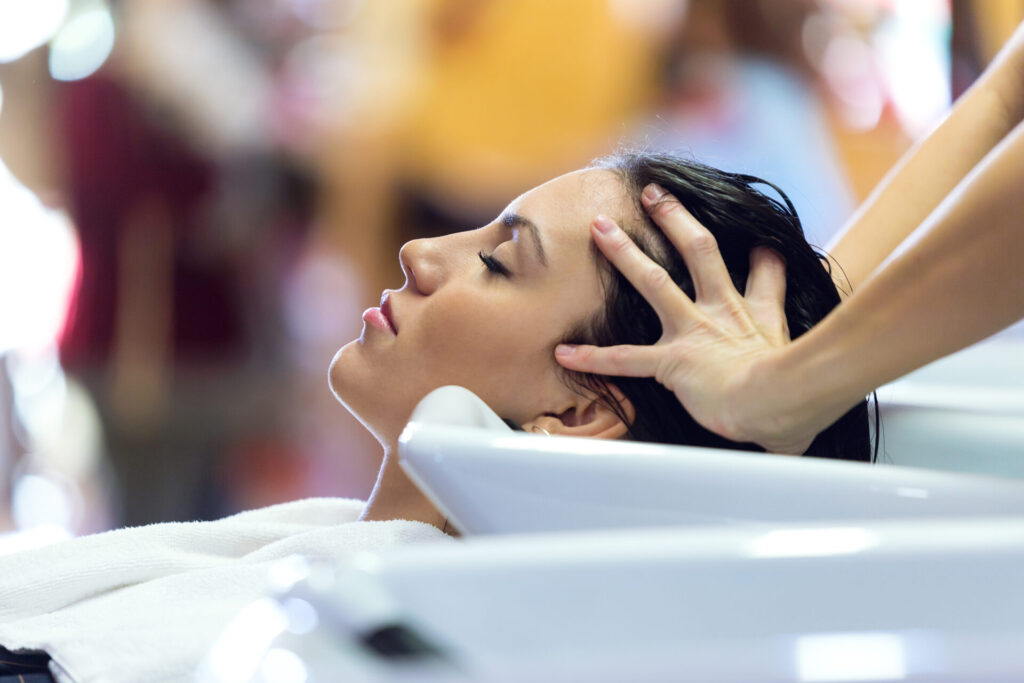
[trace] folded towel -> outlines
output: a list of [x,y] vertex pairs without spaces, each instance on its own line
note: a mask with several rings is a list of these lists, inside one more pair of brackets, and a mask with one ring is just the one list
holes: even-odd
[[213,522],[166,523],[111,531],[0,557],[0,644],[11,650],[45,650],[53,659],[54,676],[62,682],[193,681],[197,667],[216,638],[240,609],[268,592],[267,566],[292,554],[339,561],[359,551],[382,551],[413,542],[452,540],[432,525],[407,520],[356,522],[364,502],[350,499],[308,499],[247,512]]

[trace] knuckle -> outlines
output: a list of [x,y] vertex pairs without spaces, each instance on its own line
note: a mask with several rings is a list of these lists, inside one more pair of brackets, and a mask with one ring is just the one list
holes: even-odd
[[655,265],[649,268],[645,274],[645,283],[651,290],[656,291],[668,287],[671,283],[671,279],[667,272],[663,267]]
[[769,250],[768,269],[776,278],[785,278],[786,272],[786,262],[776,252]]
[[718,251],[717,241],[711,233],[704,228],[700,228],[699,230],[695,230],[688,242],[690,247],[695,254],[699,256],[710,256],[716,254]]
[[778,279],[781,274],[784,278],[785,271],[784,267],[777,261],[770,257],[763,257],[758,260],[755,260],[751,271],[757,277],[760,282],[774,284]]
[[679,374],[679,370],[682,360],[678,355],[672,354],[664,354],[659,358],[655,368],[654,377],[656,381],[669,389],[673,379]]
[[754,327],[752,320],[750,311],[747,310],[743,303],[731,298],[729,298],[718,304],[719,314],[724,318],[732,323],[736,327],[745,328]]
[[613,347],[610,351],[608,358],[611,366],[617,369],[624,368],[629,358],[629,350],[625,347]]
[[613,263],[621,267],[622,264],[627,262],[631,255],[635,246],[630,238],[622,230],[618,230],[616,235],[610,236],[604,243],[601,248],[605,256]]
[[668,196],[657,201],[649,207],[648,211],[651,216],[656,219],[669,216],[675,212],[680,205],[674,197]]
[[634,246],[633,242],[624,234],[621,230],[619,236],[614,239],[611,244],[611,247],[616,254],[629,254]]

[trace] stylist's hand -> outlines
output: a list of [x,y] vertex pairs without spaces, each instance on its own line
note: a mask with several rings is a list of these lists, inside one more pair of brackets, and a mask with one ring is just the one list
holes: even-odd
[[673,196],[653,184],[643,191],[643,205],[682,255],[695,285],[696,300],[690,300],[663,268],[648,258],[612,220],[600,215],[590,229],[600,250],[654,308],[664,329],[660,340],[652,346],[623,346],[605,347],[560,345],[556,350],[556,360],[567,369],[615,376],[652,377],[671,390],[696,421],[709,430],[736,442],[754,442],[772,452],[798,454],[805,452],[816,435],[786,416],[771,411],[780,407],[768,373],[780,351],[790,340],[784,310],[786,279],[784,261],[768,248],[757,248],[751,254],[751,269],[743,297],[735,290],[714,238]]

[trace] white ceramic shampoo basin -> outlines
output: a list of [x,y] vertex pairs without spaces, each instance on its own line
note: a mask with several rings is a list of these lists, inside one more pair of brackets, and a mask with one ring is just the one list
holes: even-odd
[[[626,530],[472,538],[456,544],[410,546],[381,555],[361,555],[331,573],[315,572],[262,612],[271,614],[265,630],[250,616],[236,620],[216,655],[234,657],[217,683],[280,681],[390,683],[464,683],[468,681],[658,681],[813,683],[897,681],[960,683],[1024,681],[1024,522],[1017,517],[968,520],[924,519],[859,523]],[[366,646],[371,633],[393,632],[399,626],[440,654],[395,656],[392,650]],[[267,630],[281,635],[243,660],[236,653],[251,650],[255,633]],[[281,661],[304,673],[300,679],[276,676]],[[239,672],[256,670],[262,658],[268,675],[243,678]]]
[[782,522],[1024,515],[1024,483],[987,477],[937,472],[901,467],[632,442],[543,436],[511,431],[478,397],[461,387],[443,387],[423,399],[399,441],[401,463],[406,472],[463,533],[476,534],[574,530],[626,527]]

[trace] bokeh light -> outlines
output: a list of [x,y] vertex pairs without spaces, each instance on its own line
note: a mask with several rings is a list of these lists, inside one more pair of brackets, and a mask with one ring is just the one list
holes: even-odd
[[876,42],[881,70],[887,86],[887,90],[902,126],[915,139],[928,132],[951,106],[951,60],[947,47],[949,36],[949,9],[945,2],[895,3],[893,14],[880,26]]
[[50,43],[49,68],[51,76],[56,80],[69,81],[84,78],[97,71],[108,58],[114,46],[115,34],[114,22],[109,9],[104,3],[92,3],[84,9],[73,14]]
[[17,348],[41,348],[53,344],[64,322],[78,261],[78,249],[72,225],[65,212],[45,207],[37,196],[19,182],[0,160],[0,353]]
[[22,530],[30,530],[41,528],[54,527],[68,531],[72,529],[75,515],[74,504],[68,486],[62,486],[52,478],[35,475],[27,475],[20,478],[15,485],[12,500],[12,512],[17,527]]
[[46,43],[57,31],[63,23],[70,7],[69,0],[0,0],[0,63],[10,62],[18,59],[30,51]]

